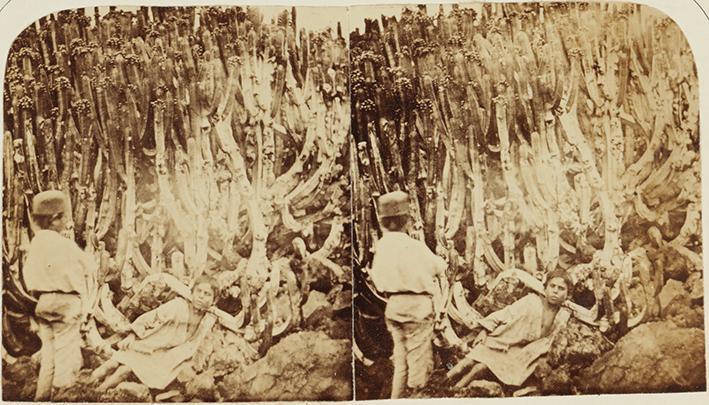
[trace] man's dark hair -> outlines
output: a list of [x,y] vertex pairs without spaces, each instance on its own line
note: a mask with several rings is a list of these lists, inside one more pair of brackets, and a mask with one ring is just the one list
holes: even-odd
[[561,278],[565,283],[570,294],[573,287],[573,284],[571,280],[565,271],[557,269],[549,273],[546,278],[544,285],[546,287],[547,285],[552,279],[557,278]]
[[31,216],[36,225],[41,229],[49,229],[53,221],[56,219],[63,217],[63,212],[58,214],[50,215],[46,215],[36,214]]
[[409,215],[399,215],[397,216],[390,216],[381,218],[381,223],[382,227],[389,231],[395,232],[404,230],[409,220]]
[[214,297],[215,302],[219,297],[220,291],[220,287],[218,281],[213,277],[206,275],[200,275],[195,281],[191,289],[192,291],[200,284],[204,283],[209,284],[212,290]]

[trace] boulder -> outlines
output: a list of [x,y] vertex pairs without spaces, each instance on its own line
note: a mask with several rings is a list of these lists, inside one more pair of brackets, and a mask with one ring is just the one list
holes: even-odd
[[186,398],[193,399],[198,399],[202,402],[213,402],[216,398],[217,393],[215,387],[214,375],[210,372],[205,372],[198,375],[193,379],[186,383],[184,393]]
[[346,289],[337,292],[331,300],[333,302],[332,306],[334,311],[336,312],[351,309],[352,303],[352,293],[351,289]]
[[2,399],[5,401],[29,401],[33,400],[36,389],[36,382],[39,368],[39,364],[35,357],[25,356],[17,358],[15,362],[11,364],[3,363],[2,372]]
[[687,290],[690,291],[689,297],[692,303],[701,304],[703,300],[704,290],[704,282],[701,276],[701,272],[694,272],[689,278],[686,285]]
[[665,259],[663,269],[665,279],[672,279],[681,281],[685,281],[689,274],[690,270],[693,266],[685,257],[678,253],[675,249],[670,248],[668,249],[664,249]]
[[485,380],[474,380],[465,388],[466,397],[503,397],[504,393],[502,387],[499,383],[491,381]]
[[349,340],[336,340],[329,337],[323,332],[304,331],[289,335],[270,348],[264,357],[254,363],[224,377],[218,388],[222,399],[226,401],[249,401],[254,400],[267,401],[308,400],[352,400],[351,344]]
[[[559,368],[563,366],[568,366],[571,373],[575,372],[582,368],[589,366],[605,352],[611,349],[612,345],[608,341],[597,328],[593,328],[581,322],[575,318],[571,318],[566,325],[555,338],[546,358],[551,370]],[[540,374],[544,367],[538,367],[538,373],[535,373],[541,378],[547,377]]]
[[352,330],[351,317],[339,317],[323,318],[314,329],[316,330],[325,332],[329,337],[336,340],[343,339],[350,339]]
[[666,308],[673,299],[684,292],[684,288],[683,283],[677,280],[670,279],[665,285],[662,289],[659,295],[660,307],[664,314]]
[[635,393],[697,391],[706,389],[704,342],[704,331],[696,328],[681,328],[669,321],[646,323],[635,328],[617,342],[616,346],[597,360],[589,367],[581,372],[580,376],[575,381],[576,385],[582,393]]
[[253,362],[253,359],[257,354],[256,350],[250,347],[248,342],[243,339],[243,343],[239,344],[234,343],[217,348],[212,354],[209,360],[208,369],[216,376],[223,376],[235,371],[240,368]]
[[690,327],[703,329],[704,321],[704,312],[702,306],[697,306],[693,305],[689,294],[683,293],[674,298],[667,306],[663,312],[663,318],[672,322],[679,327]]
[[212,333],[208,340],[211,341],[212,349],[209,355],[205,370],[209,370],[213,375],[217,379],[225,375],[232,373],[240,368],[252,363],[259,357],[257,349],[258,345],[250,343],[245,337],[224,329],[220,329]]
[[123,382],[114,388],[108,390],[105,394],[101,396],[101,402],[152,402],[152,399],[149,387],[143,384],[134,382]]
[[309,293],[307,301],[302,307],[303,317],[306,326],[311,326],[316,325],[324,319],[330,318],[332,315],[332,305],[327,300],[327,295],[319,291],[314,290]]
[[565,364],[559,367],[550,368],[544,378],[539,378],[541,392],[545,395],[568,395],[573,394],[573,382],[570,371],[570,364]]

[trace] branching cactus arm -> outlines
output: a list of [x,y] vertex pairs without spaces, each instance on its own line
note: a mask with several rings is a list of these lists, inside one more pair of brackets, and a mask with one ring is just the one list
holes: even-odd
[[619,236],[620,228],[613,203],[610,198],[607,190],[596,166],[592,151],[581,131],[578,120],[576,105],[577,101],[574,87],[578,78],[578,60],[572,64],[572,69],[570,83],[565,88],[559,109],[560,113],[558,117],[566,136],[567,141],[575,147],[578,153],[578,157],[590,186],[598,194],[605,225],[605,237],[604,254],[609,260],[615,249],[619,245]]
[[[267,268],[268,260],[266,256],[266,244],[267,230],[264,221],[263,215],[252,189],[251,184],[246,174],[246,169],[244,161],[233,137],[233,133],[230,124],[231,115],[229,113],[224,119],[216,122],[215,127],[221,148],[226,152],[230,159],[231,167],[236,182],[238,186],[241,199],[246,204],[249,220],[250,228],[252,235],[252,249],[247,268],[247,272],[254,275],[263,273],[260,269]],[[256,287],[262,285],[265,281],[265,277],[258,277],[253,280]]]
[[154,117],[154,128],[156,148],[156,175],[158,184],[159,200],[169,216],[175,224],[178,231],[183,237],[194,232],[192,227],[181,210],[173,193],[171,184],[169,178],[168,166],[165,145],[165,130],[163,116],[162,112],[164,111],[161,104],[157,103],[154,106],[156,111]]

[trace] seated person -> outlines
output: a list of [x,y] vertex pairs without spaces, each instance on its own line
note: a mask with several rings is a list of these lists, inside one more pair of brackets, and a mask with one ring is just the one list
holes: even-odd
[[197,351],[202,341],[214,324],[216,317],[208,316],[208,310],[214,303],[218,295],[219,288],[216,280],[207,276],[200,276],[195,282],[192,288],[191,302],[179,296],[163,304],[159,307],[140,316],[131,324],[129,335],[118,344],[118,349],[107,362],[93,372],[90,381],[97,381],[112,373],[99,387],[99,391],[104,391],[119,384],[132,372],[142,383],[152,388],[163,389],[170,384]]
[[549,350],[554,336],[565,324],[570,315],[569,311],[559,309],[566,299],[572,284],[564,272],[552,272],[547,278],[544,297],[531,293],[514,303],[479,320],[477,326],[484,328],[474,341],[472,348],[465,358],[449,371],[447,375],[450,380],[462,377],[455,386],[462,389],[488,369],[504,384],[515,386],[521,386],[535,369],[538,359]]

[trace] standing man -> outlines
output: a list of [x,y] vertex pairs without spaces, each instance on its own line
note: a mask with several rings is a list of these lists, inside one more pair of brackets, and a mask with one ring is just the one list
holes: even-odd
[[89,296],[93,293],[97,269],[97,265],[92,256],[85,252],[72,240],[62,235],[69,225],[66,213],[70,208],[66,196],[60,191],[52,190],[36,194],[32,202],[32,218],[38,229],[30,244],[27,258],[23,270],[24,280],[29,291],[39,298],[34,315],[39,328],[38,333],[42,343],[41,352],[41,361],[35,397],[36,401],[52,400],[52,388],[64,387],[74,383],[83,362],[81,351],[82,338],[80,329],[89,312],[91,304]]
[[394,368],[391,399],[404,397],[407,385],[410,391],[423,387],[426,383],[433,369],[433,358],[432,341],[434,337],[434,324],[439,322],[444,300],[441,294],[441,284],[445,277],[446,262],[430,250],[424,242],[411,238],[406,232],[410,220],[408,195],[401,191],[395,191],[381,196],[378,201],[378,212],[384,232],[383,236],[375,245],[375,252],[371,272],[372,281],[377,289],[388,299],[385,312],[385,321],[393,339],[394,345],[392,360]]

